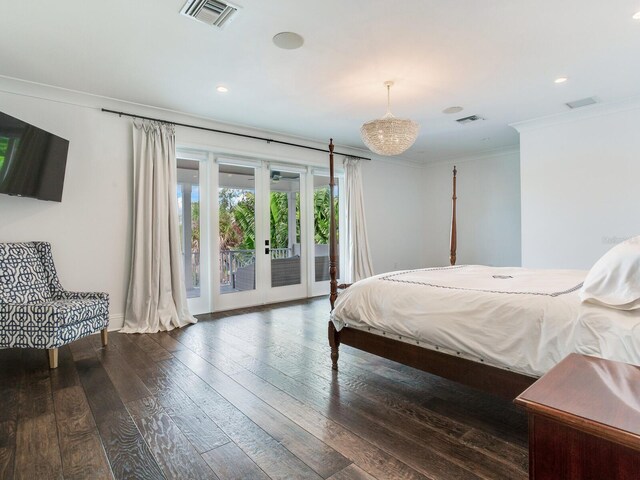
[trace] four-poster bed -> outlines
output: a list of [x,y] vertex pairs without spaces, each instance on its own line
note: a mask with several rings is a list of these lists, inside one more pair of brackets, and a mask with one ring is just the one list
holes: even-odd
[[[339,331],[331,319],[328,325],[329,344],[331,349],[332,369],[338,370],[339,345],[347,345],[460,383],[511,399],[515,397],[535,381],[536,377],[508,370],[468,359],[455,354],[445,353],[393,338],[383,332],[373,333],[369,329],[353,328],[346,324]],[[351,286],[343,284],[339,285],[337,279],[337,246],[334,201],[335,178],[334,173],[334,146],[332,140],[329,145],[330,171],[330,195],[331,199],[330,224],[331,231],[329,268],[330,278],[330,302],[332,313],[340,290]],[[456,217],[456,176],[457,172],[454,167],[452,206],[452,219],[450,245],[450,263],[455,266],[457,242]]]
[[[640,366],[640,285],[637,280],[640,269],[640,235],[613,247],[596,262],[590,270],[540,270],[516,267],[494,267],[478,265],[456,265],[457,235],[456,223],[457,171],[454,166],[450,246],[450,266],[426,268],[386,273],[359,280],[351,285],[337,285],[337,243],[334,200],[334,148],[332,140],[329,146],[331,211],[330,228],[330,292],[331,314],[328,330],[333,370],[338,370],[339,345],[346,345],[494,394],[513,399],[571,353],[585,354]],[[338,297],[338,289],[345,291]]]

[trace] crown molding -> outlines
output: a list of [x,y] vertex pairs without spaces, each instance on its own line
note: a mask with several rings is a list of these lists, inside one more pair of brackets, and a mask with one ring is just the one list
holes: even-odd
[[[227,129],[240,133],[259,136],[267,135],[275,140],[303,143],[314,147],[326,149],[329,145],[321,140],[298,136],[276,131],[256,128],[246,125],[223,122],[210,117],[202,116],[186,112],[158,107],[66,88],[7,76],[0,74],[0,92],[91,109],[109,108],[115,110],[125,110],[129,109],[132,113],[147,116],[157,116],[161,113],[168,122],[173,121],[183,123],[195,120],[202,122],[209,127],[220,129]],[[377,155],[367,149],[336,143],[336,150],[342,150],[347,154],[358,156],[366,156],[377,162],[421,168],[424,164],[407,158],[399,157],[390,158]],[[316,152],[328,157],[328,153]]]
[[459,156],[454,156],[446,157],[424,164],[425,168],[438,165],[447,164],[461,164],[473,161],[479,161],[508,156],[518,156],[519,158],[520,150],[519,145],[510,145],[503,147],[480,151],[474,154],[470,154]]
[[[327,144],[320,140],[293,135],[282,132],[256,128],[246,125],[223,122],[210,117],[202,116],[181,111],[163,108],[95,94],[3,75],[0,75],[0,92],[72,105],[79,107],[93,109],[107,108],[117,110],[131,109],[132,113],[147,116],[153,116],[161,113],[167,116],[165,120],[185,123],[194,119],[204,122],[212,128],[227,129],[241,133],[259,136],[267,135],[278,140],[302,143],[319,148],[327,148]],[[378,155],[367,149],[336,143],[336,149],[342,150],[348,154],[371,157],[374,162],[417,168],[424,168],[424,162],[399,156],[391,158]]]
[[541,117],[519,122],[511,123],[510,126],[517,130],[519,133],[564,124],[572,123],[578,121],[617,113],[636,109],[640,109],[640,97],[633,97],[613,102],[599,103],[589,106],[552,115]]
[[357,151],[363,153],[367,153],[369,157],[377,163],[383,163],[392,165],[396,165],[400,164],[406,167],[422,169],[427,163],[423,161],[411,159],[406,157],[398,156],[391,157],[383,156],[378,155],[368,150],[362,149],[355,149],[352,147],[346,147]]

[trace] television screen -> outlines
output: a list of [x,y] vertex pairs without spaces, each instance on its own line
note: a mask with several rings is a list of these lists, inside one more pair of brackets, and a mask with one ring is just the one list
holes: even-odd
[[63,187],[69,141],[15,118],[0,112],[0,193],[60,202],[62,198]]

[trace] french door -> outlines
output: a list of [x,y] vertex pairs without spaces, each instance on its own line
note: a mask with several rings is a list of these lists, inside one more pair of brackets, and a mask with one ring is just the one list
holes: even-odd
[[[309,167],[246,159],[226,158],[204,153],[199,162],[191,155],[178,151],[178,201],[181,218],[185,272],[190,309],[193,314],[224,310],[302,298],[328,293],[329,179],[328,172],[313,170]],[[343,208],[336,188],[336,212]],[[185,220],[191,214],[191,222]]]
[[216,160],[217,180],[217,242],[213,242],[216,260],[214,279],[213,304],[216,311],[306,297],[307,293],[307,281],[306,262],[307,248],[303,240],[306,236],[305,215],[305,191],[301,187],[306,180],[306,169],[279,166],[264,162],[220,158]]

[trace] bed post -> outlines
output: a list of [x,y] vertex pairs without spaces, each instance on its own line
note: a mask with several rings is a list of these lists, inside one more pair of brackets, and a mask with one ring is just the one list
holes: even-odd
[[330,140],[329,149],[330,154],[329,159],[330,163],[329,167],[329,186],[330,208],[330,217],[329,260],[330,288],[330,297],[331,311],[333,311],[338,292],[337,271],[337,250],[336,227],[335,215],[334,192],[335,185],[334,168],[334,146],[331,138]]
[[456,190],[457,170],[454,165],[453,174],[453,183],[452,206],[451,236],[450,239],[450,263],[452,266],[456,264],[457,242],[457,236],[456,213],[456,200],[457,202]]
[[[330,290],[330,299],[331,311],[333,311],[338,292],[337,271],[337,248],[336,227],[335,214],[334,191],[335,186],[334,165],[334,147],[332,139],[330,139],[329,150],[330,153],[329,160],[330,165],[329,172],[330,223],[329,258]],[[338,370],[339,347],[340,343],[339,334],[335,328],[333,322],[329,319],[328,331],[329,341],[331,352],[332,370]]]
[[332,362],[332,370],[338,370],[339,349],[340,343],[340,335],[332,321],[330,319],[328,326],[328,331],[329,343],[331,351],[330,357]]

